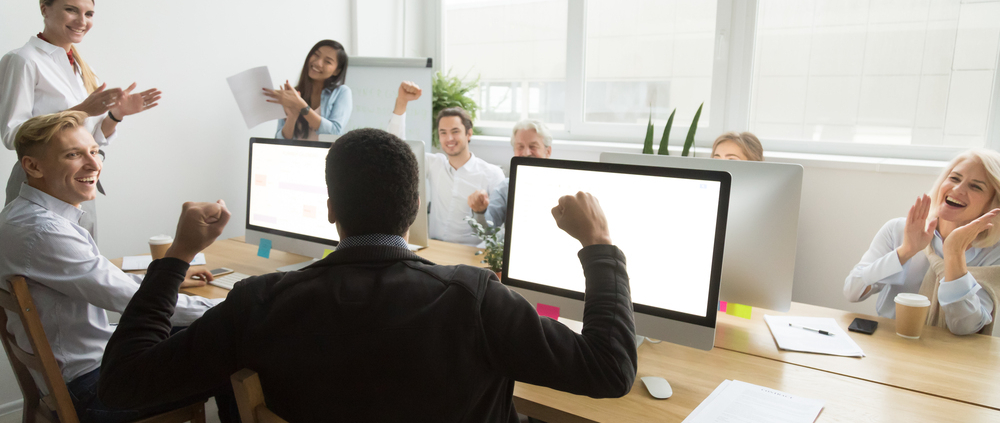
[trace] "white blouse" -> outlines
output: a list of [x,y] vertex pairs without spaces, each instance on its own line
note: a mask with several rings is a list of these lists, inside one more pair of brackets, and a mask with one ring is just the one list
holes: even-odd
[[[89,95],[86,90],[80,73],[75,71],[68,59],[64,49],[32,36],[25,45],[6,54],[0,60],[0,104],[0,136],[5,147],[11,150],[15,150],[14,141],[16,133],[22,124],[31,117],[63,111],[82,103]],[[92,133],[97,143],[102,146],[108,145],[115,137],[117,131],[109,137],[104,136],[101,125],[106,115],[87,118],[86,127]]]

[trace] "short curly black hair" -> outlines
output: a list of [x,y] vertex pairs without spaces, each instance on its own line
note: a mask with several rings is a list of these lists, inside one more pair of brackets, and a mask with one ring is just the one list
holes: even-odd
[[384,131],[370,128],[351,130],[341,137],[331,146],[326,159],[326,179],[331,206],[344,236],[376,234],[404,235],[415,219],[419,205],[419,175],[417,161],[409,146],[397,137]]

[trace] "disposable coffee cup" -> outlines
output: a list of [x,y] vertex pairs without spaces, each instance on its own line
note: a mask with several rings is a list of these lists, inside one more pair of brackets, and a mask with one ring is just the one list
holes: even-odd
[[172,243],[173,239],[170,235],[158,235],[150,238],[149,243],[152,259],[156,260],[164,257]]
[[926,320],[930,305],[929,299],[924,295],[908,293],[900,293],[895,297],[896,327],[896,331],[897,335],[910,339],[917,339],[921,336]]

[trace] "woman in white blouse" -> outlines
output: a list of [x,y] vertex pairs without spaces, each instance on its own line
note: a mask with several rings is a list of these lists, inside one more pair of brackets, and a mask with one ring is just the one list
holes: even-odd
[[[126,89],[108,87],[99,83],[94,73],[82,58],[74,45],[82,41],[87,32],[93,27],[94,0],[39,0],[44,23],[43,31],[31,37],[25,45],[6,54],[0,61],[0,136],[5,147],[13,151],[16,134],[22,123],[34,116],[69,110],[85,111],[89,116],[86,125],[100,146],[107,146],[115,137],[117,125],[127,116],[155,107],[162,93],[156,88],[133,94],[134,83]],[[26,175],[17,162],[8,180],[5,205],[17,197]],[[96,211],[93,200],[82,205],[85,214],[80,223],[96,237]]]
[[947,327],[955,334],[971,334],[979,331],[994,320],[994,303],[979,281],[969,272],[969,267],[1000,266],[1000,220],[997,216],[1000,211],[1000,152],[978,149],[963,152],[946,167],[927,195],[917,198],[906,218],[891,219],[877,233],[870,247],[845,281],[844,294],[852,302],[863,301],[873,294],[878,294],[877,311],[880,316],[895,318],[894,298],[899,293],[927,292],[920,289],[931,266],[929,255],[933,249],[934,261],[943,256],[943,276],[930,281],[939,283],[929,291],[936,299]]

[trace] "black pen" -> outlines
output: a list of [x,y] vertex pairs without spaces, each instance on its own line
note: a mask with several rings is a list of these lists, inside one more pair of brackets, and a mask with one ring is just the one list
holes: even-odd
[[812,331],[817,332],[820,334],[830,336],[834,336],[833,334],[827,331],[814,328],[796,325],[789,323],[790,328],[791,327]]

